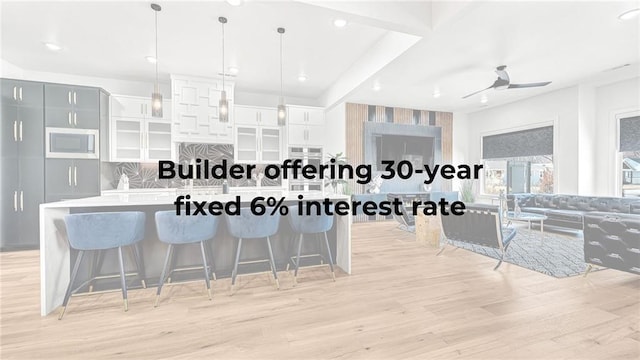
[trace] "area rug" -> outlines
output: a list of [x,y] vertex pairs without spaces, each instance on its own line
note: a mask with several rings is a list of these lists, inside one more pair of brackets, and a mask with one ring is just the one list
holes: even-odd
[[[582,234],[573,235],[545,232],[543,241],[539,230],[530,230],[526,229],[520,229],[507,250],[504,262],[519,266],[558,278],[582,275],[588,266],[584,261],[583,241]],[[448,241],[451,245],[499,260],[501,256],[500,250],[467,243],[455,241]]]

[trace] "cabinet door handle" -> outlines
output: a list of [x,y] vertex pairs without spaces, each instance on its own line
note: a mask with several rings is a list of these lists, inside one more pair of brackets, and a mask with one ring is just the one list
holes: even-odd
[[68,124],[71,125],[72,125],[71,115],[71,111],[69,111],[68,114]]
[[78,167],[74,166],[74,186],[77,186],[77,168]]
[[77,113],[75,112],[74,111],[73,120],[74,125],[78,126],[77,125]]
[[140,106],[140,112],[142,116],[144,113],[144,104],[141,103]]
[[70,165],[68,168],[68,184],[71,188],[72,184],[72,178],[71,180],[72,174],[72,170]]
[[19,99],[21,102],[23,98],[22,96],[22,92],[23,88],[21,86],[19,89]]
[[17,212],[17,191],[14,191],[14,212]]
[[18,142],[17,131],[17,121],[14,121],[13,130],[14,137],[14,141]]
[[20,121],[19,128],[19,141],[22,142],[23,140],[23,123],[24,122]]
[[71,106],[72,103],[71,98],[72,94],[71,96],[71,91],[68,91],[68,102]]
[[13,88],[13,100],[17,100],[17,88],[15,85]]
[[24,195],[22,189],[20,192],[20,210],[23,211],[24,209]]
[[74,90],[73,95],[73,103],[76,104],[77,104],[77,94]]

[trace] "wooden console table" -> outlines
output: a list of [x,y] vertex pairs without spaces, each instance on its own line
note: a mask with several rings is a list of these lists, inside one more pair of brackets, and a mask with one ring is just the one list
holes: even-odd
[[440,248],[441,224],[440,215],[432,216],[424,215],[422,211],[419,211],[415,219],[415,231],[417,243],[426,246],[434,248]]

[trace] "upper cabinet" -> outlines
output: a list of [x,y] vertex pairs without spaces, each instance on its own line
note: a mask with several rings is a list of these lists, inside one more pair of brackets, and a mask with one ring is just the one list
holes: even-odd
[[151,98],[113,95],[110,102],[111,106],[109,149],[109,160],[113,162],[155,162],[159,160],[175,160],[175,147],[171,139],[171,129],[172,125],[170,117],[171,111],[171,100],[163,100],[163,118],[156,118],[151,116]]
[[287,107],[288,114],[287,118],[288,126],[288,145],[321,146],[325,143],[325,128],[324,109],[312,107],[292,106]]
[[251,163],[255,164],[276,163],[283,160],[283,141],[282,130],[277,124],[277,110],[273,108],[246,106],[235,106],[234,115],[236,126],[235,155],[234,159],[236,163]]
[[234,117],[236,125],[274,126],[278,126],[277,115],[277,109],[273,108],[249,106],[236,105],[234,111]]
[[229,122],[221,122],[219,115],[219,102],[222,91],[222,81],[218,80],[178,75],[171,75],[173,107],[172,116],[172,137],[174,142],[232,144],[234,140],[233,135],[234,109],[233,103],[234,83],[225,81],[227,97],[229,104]]
[[45,106],[45,123],[48,127],[71,128],[94,129],[99,129],[100,121],[100,90],[96,88],[77,86],[53,84],[45,84],[45,94],[44,98]]
[[130,118],[145,119],[162,120],[171,121],[171,101],[166,99],[163,100],[163,117],[161,118],[152,117],[151,104],[152,101],[150,97],[140,97],[117,95],[112,95],[111,100],[111,117],[117,117]]

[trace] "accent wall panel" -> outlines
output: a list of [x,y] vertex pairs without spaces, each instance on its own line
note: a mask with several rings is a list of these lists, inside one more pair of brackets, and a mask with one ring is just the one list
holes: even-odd
[[[379,123],[387,122],[388,114],[387,108],[383,106],[363,104],[347,103],[345,112],[346,142],[345,154],[350,164],[360,164],[364,162],[364,123],[369,121]],[[436,112],[425,110],[419,110],[419,122],[418,126],[429,126],[429,114],[435,115],[435,121],[434,126],[442,128],[442,158],[443,163],[451,163],[453,150],[452,146],[453,114],[448,112]],[[411,125],[415,123],[413,114],[415,110],[404,108],[393,108],[393,123]],[[357,184],[353,179],[349,183],[349,187],[352,193],[357,194],[364,193],[365,185]],[[444,180],[441,183],[441,191],[451,191],[452,187],[451,180]],[[354,218],[357,221],[365,221],[369,218],[363,215],[359,215]],[[384,220],[384,217],[376,217],[376,220]]]

